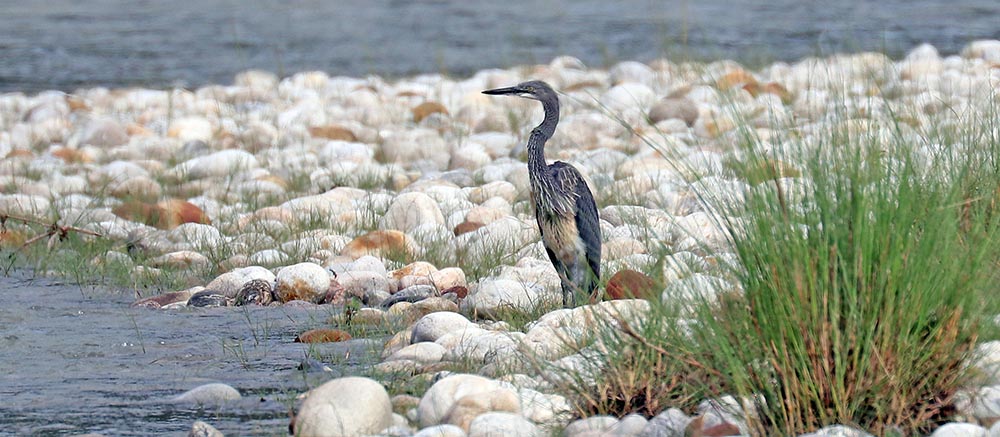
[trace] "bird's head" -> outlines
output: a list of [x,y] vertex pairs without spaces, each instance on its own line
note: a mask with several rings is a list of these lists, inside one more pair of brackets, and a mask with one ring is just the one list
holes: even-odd
[[486,90],[481,92],[490,95],[512,95],[525,98],[542,101],[549,101],[558,100],[555,91],[545,82],[535,80],[521,83],[515,86],[509,87]]

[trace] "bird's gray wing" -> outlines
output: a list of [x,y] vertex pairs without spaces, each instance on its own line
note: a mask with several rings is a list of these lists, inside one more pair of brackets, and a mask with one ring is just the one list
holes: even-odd
[[601,244],[601,233],[597,208],[594,197],[585,180],[576,168],[564,162],[556,161],[549,168],[559,190],[563,193],[570,194],[574,199],[574,216],[577,229],[585,247],[587,262],[593,272],[595,284],[600,275]]

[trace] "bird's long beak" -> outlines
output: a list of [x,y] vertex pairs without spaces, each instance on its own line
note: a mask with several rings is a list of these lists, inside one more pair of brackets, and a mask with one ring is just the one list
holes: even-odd
[[492,95],[522,94],[523,90],[516,86],[508,87],[486,90],[482,91],[483,94]]

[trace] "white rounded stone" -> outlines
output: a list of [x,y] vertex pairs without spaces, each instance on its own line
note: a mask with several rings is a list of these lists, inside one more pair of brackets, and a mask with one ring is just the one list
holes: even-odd
[[410,192],[398,195],[393,201],[379,223],[380,229],[408,232],[421,225],[431,223],[443,225],[445,221],[437,202],[427,195],[420,192]]
[[317,301],[323,297],[329,289],[331,276],[327,270],[318,264],[310,263],[300,263],[280,269],[276,276],[275,297],[282,302],[287,302],[293,300]]
[[[420,425],[424,427],[440,424],[453,413],[457,404],[464,399],[475,404],[477,399],[485,401],[478,404],[493,404],[497,401],[495,406],[500,407],[505,411],[519,412],[520,408],[516,393],[493,380],[476,375],[464,374],[455,374],[444,378],[433,384],[421,399],[417,408]],[[513,397],[513,403],[504,402],[509,400]]]
[[489,412],[480,415],[473,419],[469,427],[468,437],[489,437],[498,436],[523,437],[539,437],[545,434],[533,423],[518,414],[503,412]]
[[451,312],[435,312],[421,317],[414,325],[412,331],[411,343],[428,342],[434,342],[446,334],[456,332],[460,332],[471,326],[476,326],[464,316],[460,314]]
[[462,301],[461,308],[465,312],[490,317],[495,317],[503,311],[512,310],[530,312],[539,305],[544,304],[543,296],[523,282],[505,279],[493,279],[487,278],[472,286],[467,297]]
[[241,399],[240,393],[234,388],[226,384],[220,383],[210,383],[192,389],[172,399],[173,402],[180,403],[200,404],[205,405],[218,404]]
[[331,380],[310,391],[295,418],[295,435],[335,437],[350,437],[367,434],[374,434],[392,425],[392,409],[390,399],[384,387],[379,383],[371,379],[359,377],[347,377]]

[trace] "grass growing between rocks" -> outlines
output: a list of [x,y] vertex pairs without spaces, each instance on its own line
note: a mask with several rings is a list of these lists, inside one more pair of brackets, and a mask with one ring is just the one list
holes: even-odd
[[[1000,229],[996,210],[1000,197],[1000,141],[995,115],[914,128],[890,114],[883,118],[851,119],[845,117],[786,131],[762,141],[749,126],[732,135],[739,148],[728,166],[751,186],[743,203],[723,202],[704,196],[719,225],[732,236],[731,247],[740,263],[728,273],[742,293],[692,290],[693,299],[654,310],[646,326],[615,330],[602,339],[611,353],[601,355],[608,362],[591,384],[570,387],[579,415],[643,413],[649,416],[670,406],[692,411],[700,400],[731,395],[743,400],[740,412],[753,435],[795,435],[833,424],[847,424],[875,433],[925,434],[955,416],[955,393],[976,383],[969,369],[981,331],[1000,310],[994,298]],[[794,175],[780,168],[795,168]]]
[[[723,372],[726,390],[754,401],[757,415],[749,424],[760,432],[794,434],[837,423],[855,425],[878,434],[899,428],[908,433],[928,431],[954,414],[954,394],[969,382],[965,368],[972,355],[997,259],[998,227],[993,210],[1000,183],[997,138],[972,132],[967,138],[939,137],[920,145],[896,123],[856,131],[845,125],[816,133],[814,145],[794,144],[786,159],[800,165],[810,181],[799,188],[784,186],[787,180],[772,178],[752,187],[740,219],[722,221],[733,236],[733,247],[744,268],[734,273],[745,293],[738,305],[702,310],[694,334],[695,341],[713,351],[712,366]],[[759,142],[747,135],[745,142],[747,168],[759,168],[765,156]]]

